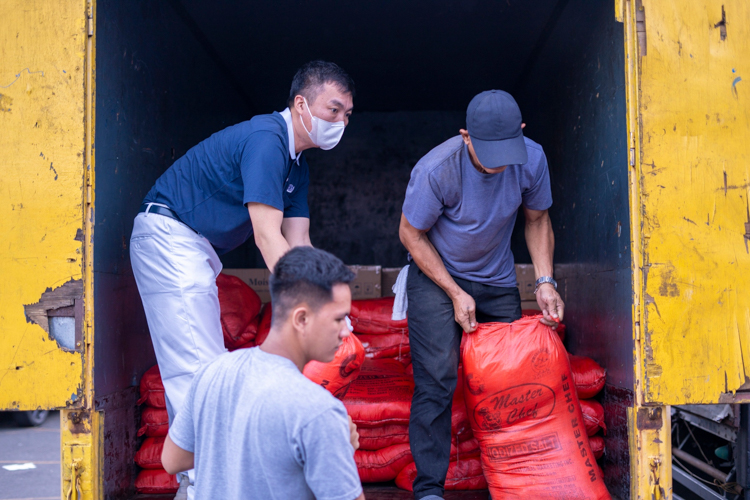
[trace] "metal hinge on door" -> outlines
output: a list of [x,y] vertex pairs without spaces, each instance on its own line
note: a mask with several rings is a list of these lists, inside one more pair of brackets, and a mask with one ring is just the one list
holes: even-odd
[[93,17],[89,16],[88,15],[87,22],[87,33],[89,37],[92,37],[94,32],[94,26]]

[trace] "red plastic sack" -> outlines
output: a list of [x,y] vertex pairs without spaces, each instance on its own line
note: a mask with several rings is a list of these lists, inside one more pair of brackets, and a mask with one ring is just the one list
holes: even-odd
[[141,426],[137,433],[138,436],[161,437],[167,436],[169,425],[167,410],[148,407],[145,406],[141,414]]
[[360,450],[379,450],[397,444],[409,444],[409,434],[408,425],[400,424],[395,424],[378,427],[358,427]]
[[151,494],[173,494],[177,492],[179,485],[175,475],[170,475],[163,469],[147,469],[139,472],[135,482],[135,488],[138,493]]
[[394,479],[404,467],[413,461],[409,444],[398,444],[376,451],[371,451],[357,450],[354,457],[358,470],[360,478],[363,483],[390,481]]
[[600,436],[591,436],[589,440],[592,451],[594,455],[597,460],[603,456],[605,449],[604,438]]
[[259,322],[258,329],[254,342],[255,346],[260,346],[266,339],[270,331],[272,318],[272,306],[270,302],[263,306],[262,310],[260,314],[260,318]]
[[257,333],[259,317],[262,303],[257,293],[238,277],[220,273],[216,279],[220,309],[220,315],[225,347],[229,349],[234,349],[254,339]]
[[136,404],[145,404],[150,407],[166,409],[164,388],[159,370],[158,365],[154,365],[145,372],[141,379],[139,388],[140,392],[140,397]]
[[143,442],[140,448],[135,455],[135,461],[138,466],[145,469],[163,469],[163,466],[161,462],[161,456],[163,449],[165,437],[148,437]]
[[393,309],[394,297],[386,297],[377,299],[357,300],[352,301],[350,316],[354,332],[362,334],[404,334],[408,335],[408,323],[406,319],[398,321],[391,320]]
[[483,468],[493,499],[563,498],[595,500],[610,499],[589,444],[566,352],[557,334],[551,328],[539,323],[539,317],[528,317],[512,323],[482,323],[474,333],[464,335],[462,362],[464,371],[465,397],[473,432],[480,442]]
[[312,381],[324,387],[336,397],[342,399],[360,372],[361,367],[365,359],[365,349],[355,335],[350,334],[341,344],[333,360],[327,364],[315,361],[311,361],[304,367],[303,374]]
[[399,361],[392,359],[366,360],[362,366],[359,376],[351,385],[343,400],[344,405],[356,425],[364,427],[376,427],[391,424],[408,424],[414,387],[413,378],[407,375],[404,367]]
[[594,400],[580,400],[583,417],[588,436],[594,436],[601,429],[606,435],[606,426],[604,420],[604,410],[601,404]]
[[356,334],[362,343],[365,349],[366,357],[370,359],[395,358],[400,360],[410,353],[409,337],[408,333],[392,334]]
[[472,437],[472,438],[462,442],[459,442],[457,446],[455,442],[451,442],[450,455],[450,460],[459,460],[470,457],[478,457],[480,454],[480,445],[478,440]]
[[[481,463],[479,458],[475,457],[469,459],[450,462],[445,482],[445,490],[483,490],[487,488],[487,482],[482,471]],[[413,491],[413,483],[417,475],[416,464],[412,462],[401,471],[396,478],[396,486],[407,491]]]
[[[566,331],[566,327],[563,323],[559,323],[555,331],[563,342],[565,339]],[[522,317],[537,316],[541,314],[541,310],[529,309],[523,309],[522,312]]]
[[584,399],[588,399],[592,398],[602,390],[606,381],[606,371],[597,362],[590,358],[569,354],[570,362],[573,378],[579,398]]

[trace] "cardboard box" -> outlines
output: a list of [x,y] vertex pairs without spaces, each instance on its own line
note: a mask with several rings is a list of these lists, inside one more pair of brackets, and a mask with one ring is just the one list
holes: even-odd
[[[358,275],[350,285],[353,299],[362,299],[377,298],[381,297],[381,266],[348,266]],[[223,269],[222,273],[238,277],[251,287],[259,296],[264,304],[271,301],[270,295],[269,282],[270,273],[268,269],[262,268],[237,268],[233,269]]]
[[391,297],[395,295],[392,290],[393,285],[394,285],[399,274],[402,268],[382,268],[382,277],[381,281],[382,295],[384,297]]
[[382,293],[381,280],[381,266],[366,266],[352,265],[348,267],[357,274],[354,280],[350,285],[353,300],[376,298],[380,298]]
[[262,269],[258,268],[254,269],[250,268],[237,268],[235,269],[223,269],[222,273],[229,275],[236,276],[243,280],[247,284],[258,294],[264,304],[271,301],[270,295],[269,282],[270,273],[269,270],[264,268]]
[[536,300],[533,301],[523,301],[521,302],[521,306],[522,310],[534,310],[542,312]]
[[[348,267],[358,275],[351,284],[352,296],[353,300],[386,297],[393,296],[392,287],[396,280],[401,268],[381,268],[381,266],[370,266],[352,265]],[[261,299],[265,303],[270,301],[269,279],[270,273],[267,269],[253,269],[238,268],[222,270],[226,274],[236,276],[241,279],[257,292]],[[536,303],[536,298],[534,294],[535,276],[533,265],[529,264],[516,264],[516,272],[522,301],[525,307]]]
[[536,301],[536,297],[534,294],[535,284],[536,280],[534,268],[532,264],[516,264],[515,266],[519,290],[522,302],[527,301]]

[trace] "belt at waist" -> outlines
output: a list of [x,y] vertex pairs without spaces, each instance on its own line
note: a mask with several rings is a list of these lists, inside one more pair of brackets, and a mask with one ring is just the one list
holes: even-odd
[[139,213],[152,213],[160,215],[171,218],[183,224],[192,230],[197,233],[196,231],[179,218],[179,216],[172,210],[166,207],[150,203],[146,203],[141,205]]

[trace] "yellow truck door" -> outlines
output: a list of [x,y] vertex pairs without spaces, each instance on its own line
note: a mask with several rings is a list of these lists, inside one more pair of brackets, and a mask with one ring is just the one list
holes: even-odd
[[86,133],[90,110],[87,106],[87,61],[88,26],[85,1],[50,2],[43,0],[7,0],[0,5],[0,236],[0,274],[0,409],[27,409],[81,406],[86,395],[84,371],[88,354],[85,312],[92,310],[83,302],[89,300],[90,238],[90,161],[90,134]]
[[635,313],[636,367],[637,390],[644,404],[664,405],[745,401],[742,390],[750,390],[750,296],[750,194],[750,4],[743,0],[698,1],[668,0],[644,0],[624,3],[632,11],[626,16],[630,42],[626,49],[628,70],[631,147]]

